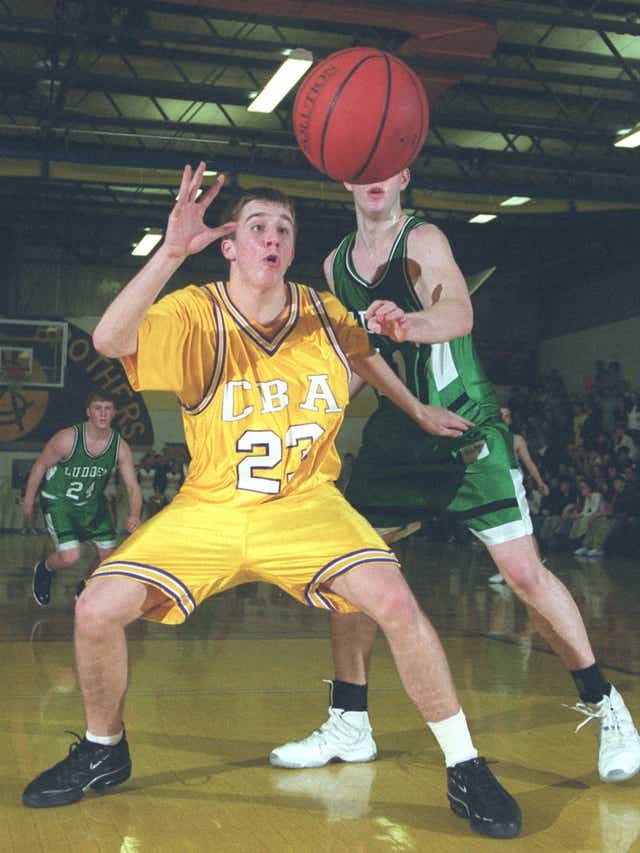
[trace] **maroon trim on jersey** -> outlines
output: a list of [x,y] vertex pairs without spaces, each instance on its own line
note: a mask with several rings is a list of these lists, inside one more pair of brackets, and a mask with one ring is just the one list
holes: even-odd
[[215,359],[210,380],[203,396],[195,405],[188,406],[180,401],[180,405],[185,413],[191,415],[198,415],[206,409],[214,397],[221,380],[226,359],[227,345],[227,335],[221,310],[208,286],[204,286],[203,289],[210,300],[216,329],[217,341],[215,353]]
[[329,341],[346,370],[348,382],[351,378],[352,372],[349,361],[341,346],[337,335],[331,321],[324,303],[318,293],[309,287],[308,291],[312,304],[318,316]]
[[160,590],[169,598],[173,600],[186,619],[195,609],[197,604],[189,588],[179,578],[167,571],[156,566],[144,563],[125,560],[115,560],[108,562],[102,563],[100,567],[94,572],[88,580],[104,576],[115,575],[126,576],[154,587]]
[[[357,567],[369,563],[376,562],[400,566],[399,561],[393,551],[376,548],[365,548],[339,557],[331,561],[320,569],[306,587],[305,592],[305,598],[309,606],[335,611],[337,609],[326,596],[329,589],[324,593],[320,591],[320,587],[326,585],[336,578]],[[342,568],[334,568],[344,563]]]
[[242,332],[246,335],[269,356],[274,355],[294,328],[300,315],[300,296],[297,283],[289,282],[284,282],[289,291],[289,310],[288,315],[284,323],[272,337],[268,337],[261,333],[252,323],[235,305],[229,297],[225,282],[215,282],[217,292],[226,308]]

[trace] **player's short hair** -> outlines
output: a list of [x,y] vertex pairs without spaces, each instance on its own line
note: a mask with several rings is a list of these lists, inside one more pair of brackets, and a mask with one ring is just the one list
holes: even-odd
[[101,402],[110,402],[117,408],[116,399],[114,395],[106,391],[94,390],[87,396],[85,408],[88,408],[92,402],[100,401]]
[[288,209],[292,217],[294,232],[294,237],[297,233],[297,218],[295,205],[293,199],[279,190],[269,187],[255,187],[246,190],[239,195],[230,200],[222,212],[220,220],[220,224],[230,221],[237,221],[244,207],[252,201],[263,201],[280,205]]

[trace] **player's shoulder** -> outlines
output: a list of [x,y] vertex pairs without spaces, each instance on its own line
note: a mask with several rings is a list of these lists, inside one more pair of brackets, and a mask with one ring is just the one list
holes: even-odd
[[332,307],[336,304],[340,304],[334,294],[329,289],[319,289],[307,284],[298,284],[295,285],[302,290],[300,291],[305,294],[308,299],[314,303],[321,302],[326,307]]
[[81,430],[82,428],[82,422],[77,424],[73,424],[63,428],[54,434],[53,439],[62,441],[67,440],[74,440]]
[[118,430],[114,430],[115,434],[115,438],[117,442],[117,450],[118,458],[120,459],[122,455],[132,460],[131,449],[129,444],[122,436]]
[[188,311],[195,310],[204,305],[210,305],[212,300],[216,300],[216,285],[212,283],[202,285],[189,284],[164,296],[156,303],[154,307],[180,309]]
[[415,243],[448,241],[443,231],[435,224],[421,217],[411,216],[408,221],[407,226],[409,228],[408,239],[409,244]]
[[298,298],[304,302],[311,303],[323,298],[324,294],[328,291],[321,290],[309,284],[292,280],[287,280],[286,285],[295,293],[297,290]]
[[294,282],[290,282],[291,286],[298,288],[301,298],[301,302],[304,303],[314,312],[320,307],[329,317],[336,318],[344,314],[345,309],[341,301],[328,289],[319,289],[310,285]]
[[70,453],[76,442],[82,424],[75,424],[63,428],[56,432],[50,439],[48,443],[51,446],[66,454]]

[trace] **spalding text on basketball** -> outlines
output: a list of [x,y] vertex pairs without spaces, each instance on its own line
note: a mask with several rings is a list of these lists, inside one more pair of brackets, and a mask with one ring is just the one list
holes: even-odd
[[330,65],[322,70],[317,76],[306,94],[299,112],[299,121],[297,129],[298,135],[298,142],[303,151],[309,151],[309,125],[314,106],[321,92],[331,78],[338,70],[336,66]]

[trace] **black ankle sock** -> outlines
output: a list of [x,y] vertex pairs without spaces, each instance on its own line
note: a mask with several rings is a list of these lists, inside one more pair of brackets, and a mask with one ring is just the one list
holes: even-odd
[[607,680],[602,673],[598,663],[594,663],[593,665],[584,669],[570,671],[578,690],[579,695],[582,701],[592,703],[596,703],[602,700],[605,695],[610,695],[611,689],[611,685]]
[[330,705],[334,708],[347,711],[367,711],[368,705],[367,699],[368,685],[360,685],[338,680],[333,680],[330,684]]

